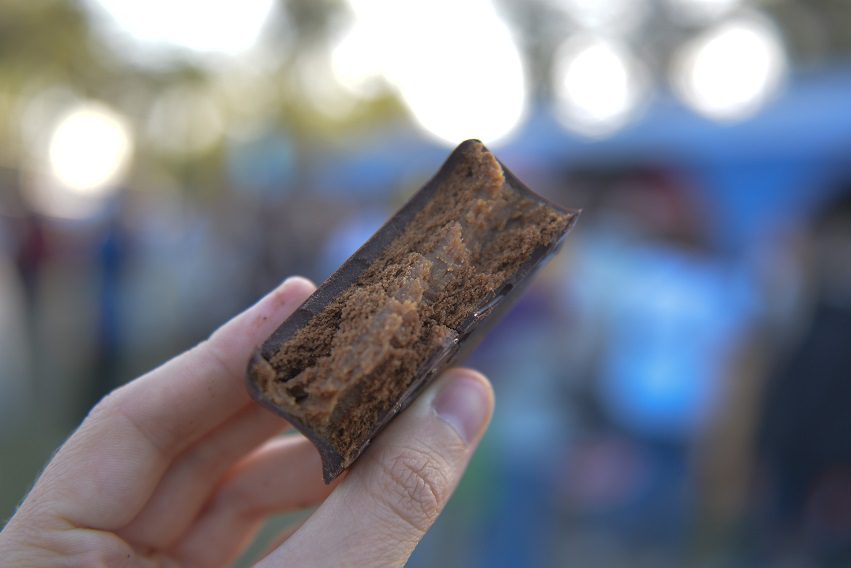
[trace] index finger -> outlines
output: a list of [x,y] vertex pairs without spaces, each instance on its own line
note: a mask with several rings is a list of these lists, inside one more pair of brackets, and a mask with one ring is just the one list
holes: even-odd
[[316,289],[311,282],[302,278],[290,278],[248,310],[237,316],[217,331],[206,341],[151,372],[115,391],[100,403],[53,459],[27,501],[36,500],[49,507],[55,516],[78,526],[101,529],[117,529],[131,521],[150,496],[173,458],[184,449],[243,408],[249,401],[243,382],[245,367],[252,351]]

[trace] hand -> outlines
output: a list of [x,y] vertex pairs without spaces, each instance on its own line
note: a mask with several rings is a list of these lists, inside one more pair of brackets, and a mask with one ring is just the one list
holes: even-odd
[[224,566],[236,559],[268,515],[320,505],[310,517],[260,562],[260,566],[402,566],[442,509],[458,481],[490,417],[494,404],[488,380],[473,371],[457,369],[447,373],[379,436],[349,473],[332,486],[323,485],[318,451],[302,436],[275,437],[287,424],[249,400],[242,383],[250,352],[315,289],[311,282],[293,277],[244,313],[231,320],[201,344],[105,397],[55,455],[21,506],[0,535],[0,558],[8,566]]

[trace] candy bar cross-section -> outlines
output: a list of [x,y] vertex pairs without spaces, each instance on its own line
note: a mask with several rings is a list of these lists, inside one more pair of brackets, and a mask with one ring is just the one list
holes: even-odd
[[461,143],[433,179],[420,190],[379,231],[319,287],[317,291],[260,346],[249,363],[247,381],[252,397],[290,422],[316,445],[322,458],[324,478],[328,483],[354,462],[376,434],[446,367],[458,361],[528,282],[537,267],[558,248],[579,212],[555,206],[522,185],[478,140]]

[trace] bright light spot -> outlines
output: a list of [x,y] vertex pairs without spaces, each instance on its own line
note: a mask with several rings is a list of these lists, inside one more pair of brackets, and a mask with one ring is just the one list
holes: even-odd
[[612,31],[628,31],[637,27],[643,20],[647,12],[647,0],[549,0],[550,4],[563,11],[580,26],[589,30]]
[[60,118],[51,135],[48,150],[49,163],[56,180],[68,190],[89,195],[99,195],[115,188],[115,184],[126,169],[133,148],[128,127],[122,118],[113,111],[98,103],[88,103],[76,107]]
[[92,7],[104,13],[118,30],[148,47],[185,49],[193,52],[235,55],[250,49],[258,40],[265,24],[275,7],[275,0],[87,0]]
[[521,55],[508,29],[489,0],[350,0],[358,25],[364,26],[364,34],[372,43],[366,52],[377,54],[383,75],[398,92],[415,120],[428,134],[452,146],[469,137],[492,143],[508,136],[522,120],[526,109],[526,81]]
[[782,84],[786,70],[786,59],[781,40],[774,27],[762,19],[751,17],[728,22],[711,29],[684,46],[674,60],[672,82],[680,97],[690,106],[703,115],[718,120],[738,120],[754,114]]
[[686,23],[700,23],[717,19],[732,12],[742,4],[742,0],[667,0],[668,5],[674,18]]
[[612,40],[595,37],[580,37],[570,39],[561,46],[556,53],[554,73],[554,89],[557,117],[566,127],[589,136],[604,136],[623,126],[642,109],[648,94],[646,72],[642,64],[630,54],[626,47]]
[[[35,209],[45,215],[67,218],[82,218],[97,212],[107,197],[118,189],[132,157],[133,147],[130,130],[125,120],[114,111],[100,103],[92,102],[81,103],[71,92],[52,89],[43,93],[37,106],[29,108],[28,124],[24,125],[24,139],[28,146],[28,163],[24,171],[28,198]],[[27,129],[41,125],[46,136],[34,137],[27,135]]]
[[152,142],[156,147],[175,154],[191,155],[203,153],[221,139],[224,129],[224,120],[220,109],[215,100],[210,94],[199,88],[185,87],[175,87],[166,91],[155,100],[148,119],[147,132]]
[[350,93],[361,98],[369,99],[378,95],[387,87],[382,77],[381,56],[377,51],[377,44],[369,36],[364,26],[360,25],[353,25],[343,34],[339,38],[331,51],[331,69],[337,82]]

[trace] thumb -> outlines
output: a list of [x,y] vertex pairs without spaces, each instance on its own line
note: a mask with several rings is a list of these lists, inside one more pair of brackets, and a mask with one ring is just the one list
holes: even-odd
[[457,484],[492,414],[494,402],[491,386],[485,377],[470,369],[453,369],[427,391],[406,411],[390,424],[363,455],[344,480],[296,533],[261,562],[260,566],[351,566],[402,567],[427,530],[432,526]]

